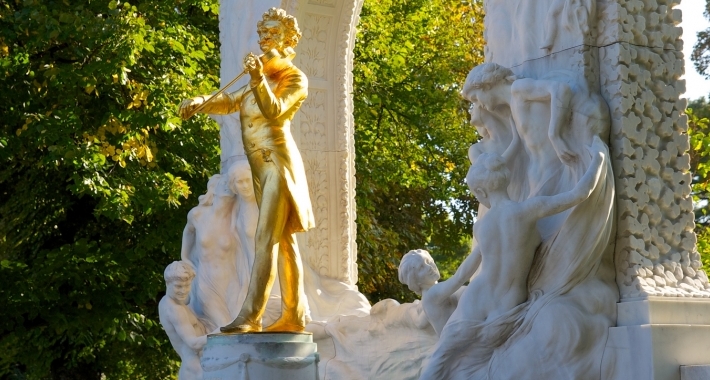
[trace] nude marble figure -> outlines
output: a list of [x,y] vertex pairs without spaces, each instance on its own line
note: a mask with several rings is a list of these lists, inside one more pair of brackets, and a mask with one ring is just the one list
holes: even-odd
[[191,284],[195,274],[190,264],[182,261],[176,261],[165,267],[164,278],[166,282],[166,294],[159,303],[159,314],[160,322],[166,332],[173,347],[180,357],[182,362],[178,376],[180,380],[202,379],[202,368],[200,362],[202,350],[207,341],[205,326],[201,324],[194,312],[188,307]]
[[482,154],[470,169],[467,178],[468,186],[481,203],[490,209],[474,226],[474,235],[479,243],[466,261],[472,260],[475,267],[482,265],[481,271],[472,280],[462,295],[457,307],[441,332],[441,337],[422,372],[421,379],[463,379],[474,378],[474,374],[485,367],[496,346],[503,343],[517,322],[528,296],[527,279],[536,249],[543,240],[537,229],[537,220],[563,211],[579,204],[589,197],[598,182],[604,159],[605,146],[597,137],[590,151],[593,158],[592,163],[583,177],[571,191],[552,196],[536,196],[521,202],[511,200],[506,189],[509,182],[509,172],[502,157],[492,154]]
[[237,198],[229,188],[228,177],[217,174],[209,179],[207,193],[199,198],[199,205],[188,213],[188,221],[183,232],[181,256],[182,260],[192,265],[196,272],[193,294],[195,299],[192,306],[196,313],[208,321],[210,330],[230,322],[235,311],[233,299],[238,288],[238,283],[236,258],[240,250],[239,241],[233,230],[234,211]]

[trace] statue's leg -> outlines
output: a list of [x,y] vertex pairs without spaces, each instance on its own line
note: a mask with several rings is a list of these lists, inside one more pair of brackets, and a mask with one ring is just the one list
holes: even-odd
[[283,234],[287,219],[289,210],[288,188],[277,167],[271,162],[259,162],[251,168],[255,175],[258,173],[262,194],[256,233],[255,238],[255,254],[248,291],[240,313],[234,321],[221,329],[222,332],[231,333],[261,331],[261,319],[266,307],[266,303],[275,279],[276,271],[276,264],[279,248],[279,242]]
[[305,306],[306,298],[304,290],[303,269],[300,254],[298,248],[295,234],[286,232],[285,230],[279,245],[278,268],[282,301],[282,316],[265,330],[270,331],[277,331],[300,332],[305,330]]

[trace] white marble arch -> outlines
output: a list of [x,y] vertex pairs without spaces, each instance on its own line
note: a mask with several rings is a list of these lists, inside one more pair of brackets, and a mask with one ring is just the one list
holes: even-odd
[[[352,53],[359,14],[363,0],[220,0],[221,74],[223,86],[243,70],[242,59],[249,51],[258,52],[256,24],[262,13],[271,7],[280,7],[296,17],[303,36],[296,49],[295,64],[309,77],[309,95],[293,122],[293,134],[303,158],[316,220],[316,228],[299,236],[298,242],[305,262],[319,275],[352,285],[357,282],[355,207],[354,150],[354,129],[352,93]],[[225,172],[234,161],[245,159],[241,136],[238,114],[223,116],[213,116],[221,126],[222,171]],[[233,91],[246,84],[247,78],[243,78],[232,87]]]

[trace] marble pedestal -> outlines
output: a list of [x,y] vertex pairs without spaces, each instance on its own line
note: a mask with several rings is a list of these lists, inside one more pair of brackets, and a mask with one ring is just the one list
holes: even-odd
[[645,300],[625,301],[618,304],[618,325],[610,329],[604,355],[605,379],[614,380],[637,379],[660,380],[686,380],[698,378],[702,374],[710,374],[710,299],[696,299],[661,297],[651,297]]
[[318,360],[317,345],[313,343],[312,334],[308,333],[251,333],[249,334],[222,334],[208,335],[207,343],[204,349],[201,364],[204,371],[204,380],[263,380],[278,379],[301,380],[318,380],[318,372],[317,368]]

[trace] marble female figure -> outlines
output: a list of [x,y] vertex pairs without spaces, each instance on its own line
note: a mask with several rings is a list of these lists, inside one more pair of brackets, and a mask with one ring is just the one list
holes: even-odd
[[198,316],[205,319],[211,330],[229,322],[236,313],[233,306],[238,288],[236,258],[240,249],[237,237],[233,230],[233,220],[236,203],[236,197],[229,187],[227,177],[218,174],[210,177],[207,193],[199,197],[199,204],[188,213],[188,221],[183,232],[181,256],[183,261],[192,265],[196,272],[192,294],[191,306]]

